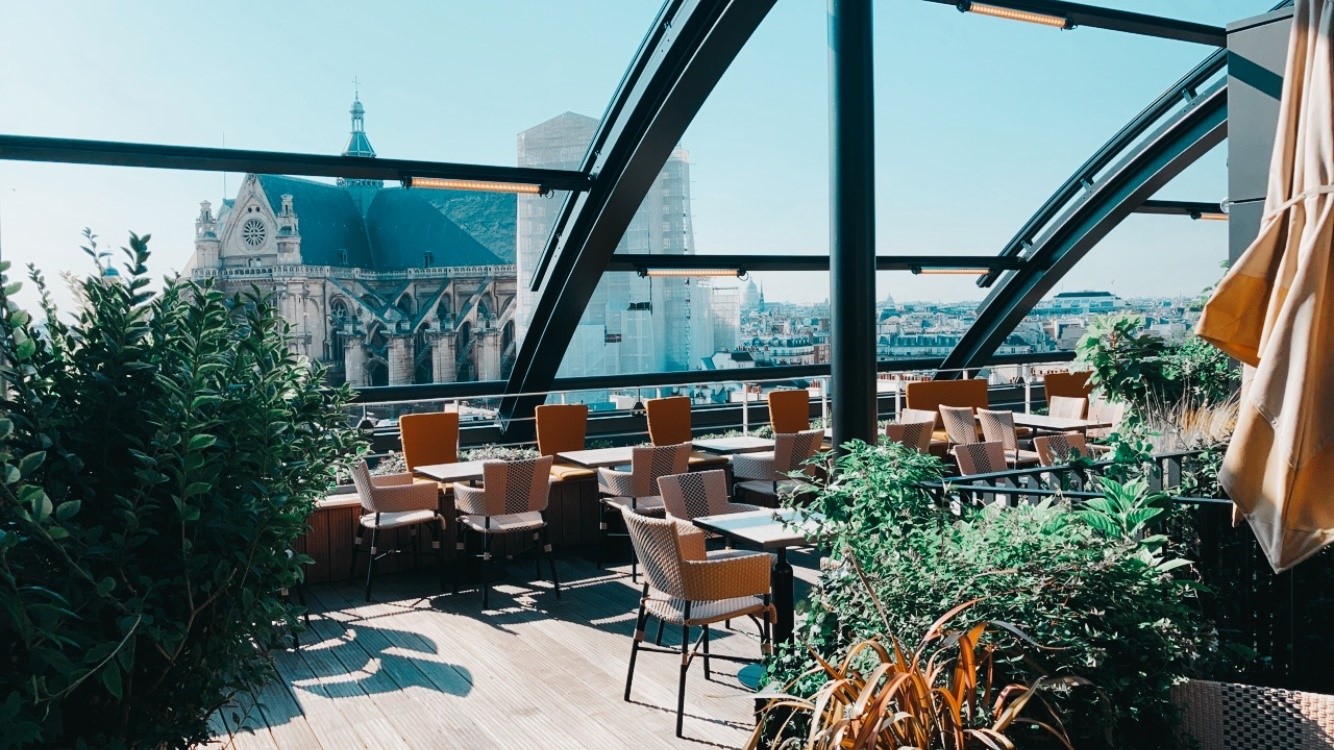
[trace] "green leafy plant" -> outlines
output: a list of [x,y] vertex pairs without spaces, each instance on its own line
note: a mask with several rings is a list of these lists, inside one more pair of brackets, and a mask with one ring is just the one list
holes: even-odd
[[[1105,477],[1098,480],[1103,497],[1088,499],[1075,511],[1075,515],[1103,536],[1108,538],[1146,541],[1152,537],[1149,533],[1155,521],[1168,512],[1168,497],[1164,492],[1150,492],[1147,480],[1141,477],[1123,483]],[[1164,540],[1154,539],[1155,543]]]
[[[984,621],[1013,624],[1044,647],[1040,671],[1030,660],[997,660],[1005,681],[1029,684],[1045,675],[1087,678],[1096,688],[1062,686],[1049,697],[1077,747],[1173,747],[1171,685],[1212,665],[1219,648],[1215,630],[1203,613],[1189,564],[1169,562],[1134,539],[1100,534],[1065,503],[976,508],[950,503],[918,484],[933,471],[922,459],[903,455],[896,446],[853,444],[838,460],[839,469],[811,505],[823,514],[814,520],[826,559],[800,632],[804,646],[779,650],[769,663],[772,678],[802,696],[813,696],[821,683],[806,675],[815,664],[804,648],[808,645],[829,662],[861,640],[928,631],[935,615],[963,601],[978,600],[970,615]],[[875,595],[870,597],[853,569],[855,558]],[[885,602],[883,617],[873,602]]]
[[5,667],[0,673],[0,746],[186,747],[208,738],[207,718],[241,691],[252,691],[273,675],[266,649],[284,642],[300,611],[278,592],[299,582],[307,559],[290,551],[318,497],[328,489],[341,462],[358,451],[358,434],[345,428],[346,389],[328,387],[322,370],[294,357],[287,348],[287,328],[268,298],[258,294],[228,297],[209,286],[169,278],[157,294],[149,289],[147,237],[131,236],[123,273],[114,274],[90,233],[87,247],[98,273],[78,283],[79,312],[70,322],[59,317],[40,273],[30,273],[41,294],[41,322],[12,302],[18,288],[5,274],[0,296],[0,377],[7,385],[0,431],[0,648]]
[[[934,622],[911,652],[897,637],[874,638],[854,643],[840,661],[832,663],[813,650],[810,654],[817,665],[788,683],[791,688],[810,678],[823,681],[810,698],[784,693],[769,699],[746,750],[759,748],[769,732],[788,737],[779,747],[800,750],[892,750],[915,747],[924,750],[962,750],[968,747],[1015,748],[1010,735],[1017,726],[1038,727],[1069,749],[1070,741],[1058,718],[1038,692],[1059,683],[1075,682],[1073,678],[1040,678],[1032,684],[997,685],[997,645],[988,638],[989,623],[977,623],[963,631],[947,632],[944,626],[977,603],[965,601]],[[789,734],[795,721],[806,726],[805,738]],[[1038,718],[1029,713],[1030,706],[1042,709]]]

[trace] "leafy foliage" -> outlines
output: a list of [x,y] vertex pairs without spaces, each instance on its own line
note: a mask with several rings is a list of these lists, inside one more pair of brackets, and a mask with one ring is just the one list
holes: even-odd
[[0,430],[0,647],[5,667],[0,673],[0,746],[185,747],[207,738],[206,718],[240,691],[253,690],[273,674],[265,649],[282,643],[299,613],[279,592],[298,583],[308,558],[290,553],[317,496],[330,486],[340,460],[356,452],[356,433],[344,428],[347,391],[326,386],[322,371],[297,360],[286,347],[287,328],[268,299],[256,293],[228,298],[214,288],[169,278],[159,294],[149,290],[147,237],[131,236],[123,275],[113,276],[91,233],[86,235],[99,275],[80,281],[81,310],[70,323],[59,318],[40,273],[30,273],[42,296],[41,324],[10,299],[19,287],[5,279],[0,295],[0,376],[7,384]]
[[[1170,747],[1173,742],[1169,686],[1192,673],[1218,650],[1215,632],[1201,612],[1189,566],[1122,534],[1104,535],[1066,506],[1052,503],[1015,507],[951,508],[915,484],[938,470],[925,458],[891,443],[873,446],[853,443],[815,505],[825,515],[820,524],[821,545],[830,555],[811,599],[811,611],[801,637],[827,661],[834,661],[856,642],[895,633],[927,632],[935,616],[962,601],[978,600],[972,614],[984,621],[1014,624],[1044,648],[1041,670],[1033,660],[997,662],[1007,681],[1029,683],[1046,674],[1086,678],[1098,687],[1058,689],[1052,703],[1066,720],[1076,747]],[[804,696],[814,695],[819,683],[797,679],[813,666],[801,649],[782,650],[770,663],[771,674]],[[1117,527],[1144,528],[1134,509],[1115,522]],[[869,596],[853,571],[853,559],[863,567],[874,596]],[[885,602],[883,617],[873,602]]]
[[1150,492],[1147,481],[1142,476],[1123,483],[1104,477],[1099,482],[1104,497],[1086,500],[1074,514],[1104,537],[1115,539],[1138,539],[1142,541],[1154,522],[1166,513],[1168,496],[1161,492]]
[[[895,636],[856,642],[836,666],[812,651],[816,666],[793,681],[796,685],[811,676],[825,681],[810,699],[785,693],[770,700],[746,748],[758,748],[775,714],[786,711],[785,723],[804,713],[808,727],[806,738],[792,737],[781,746],[798,750],[876,750],[880,748],[937,748],[953,750],[972,746],[1010,749],[1016,746],[1007,734],[1012,727],[1025,724],[1042,728],[1068,748],[1070,743],[1062,726],[1038,691],[1064,679],[1040,678],[1032,686],[996,684],[997,646],[988,639],[988,623],[978,623],[960,632],[947,632],[944,626],[976,603],[969,601],[952,609],[933,624],[912,652]],[[1025,713],[1029,706],[1044,709],[1039,719]]]
[[1145,320],[1137,314],[1119,313],[1094,319],[1087,333],[1077,344],[1078,361],[1092,370],[1091,383],[1112,400],[1128,402],[1135,412],[1142,413],[1154,405],[1175,405],[1183,402],[1195,406],[1218,404],[1230,399],[1240,386],[1239,374],[1225,354],[1198,338],[1190,337],[1182,344],[1171,344],[1145,330]]

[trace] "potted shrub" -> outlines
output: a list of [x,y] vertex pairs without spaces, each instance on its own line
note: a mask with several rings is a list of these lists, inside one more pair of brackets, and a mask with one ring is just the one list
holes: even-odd
[[258,294],[227,297],[212,287],[174,278],[152,292],[146,266],[148,237],[131,236],[122,273],[115,274],[88,234],[98,274],[77,283],[81,309],[69,320],[59,317],[39,273],[31,272],[42,299],[39,316],[20,309],[11,298],[18,288],[0,266],[0,377],[6,384],[0,427],[0,671],[0,745],[183,747],[208,739],[207,718],[241,692],[252,691],[273,675],[266,649],[284,641],[299,612],[278,592],[299,582],[304,557],[289,552],[317,498],[333,484],[337,468],[359,448],[357,432],[345,428],[348,390],[327,385],[322,370],[300,361],[287,349],[287,327],[269,300]]

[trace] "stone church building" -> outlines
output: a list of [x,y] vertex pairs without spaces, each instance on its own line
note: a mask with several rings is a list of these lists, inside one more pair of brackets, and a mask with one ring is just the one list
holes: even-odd
[[[253,284],[273,294],[283,316],[291,323],[296,353],[330,364],[336,379],[360,386],[503,379],[507,375],[515,352],[516,274],[514,262],[517,205],[515,195],[390,187],[377,180],[339,179],[335,184],[281,176],[247,174],[234,198],[225,199],[216,214],[208,201],[202,203],[196,222],[195,251],[184,272],[196,280],[213,279],[226,292],[249,290]],[[351,106],[352,128],[344,156],[376,158],[364,129],[364,109],[358,97]]]

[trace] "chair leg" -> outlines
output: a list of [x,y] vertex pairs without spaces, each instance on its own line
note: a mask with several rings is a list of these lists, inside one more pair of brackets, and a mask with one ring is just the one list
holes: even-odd
[[702,645],[703,666],[705,679],[711,679],[711,670],[709,654],[710,646],[710,630],[707,624],[703,626]]
[[[561,589],[554,561],[553,549],[549,539],[549,527],[544,525],[540,531],[540,540],[542,545],[542,549],[547,559],[551,575],[551,579],[556,597],[561,598]],[[540,563],[539,565],[539,577],[540,575]]]
[[489,608],[489,595],[492,558],[493,556],[491,551],[492,539],[493,534],[483,534],[483,541],[482,585],[483,593],[483,610]]
[[[542,550],[540,549],[535,550],[534,558],[535,568],[535,577],[540,578],[541,576],[541,554]],[[540,531],[535,531],[532,537],[532,541],[537,545],[542,545],[542,536]]]
[[456,552],[453,564],[452,577],[452,594],[457,595],[459,591],[459,580],[461,571],[461,567],[466,557],[466,548],[465,527],[461,520],[456,519],[455,527],[456,531],[455,538],[455,548]]
[[379,529],[378,526],[372,529],[368,560],[367,573],[365,591],[365,601],[371,601],[373,573],[375,562],[378,552],[378,537]]
[[772,633],[772,621],[773,611],[771,605],[771,596],[766,594],[761,598],[765,608],[763,617],[761,621],[761,647],[762,655],[767,656],[773,654]]
[[664,633],[664,621],[659,620],[655,639],[655,645],[661,647]]
[[442,592],[445,590],[445,571],[443,553],[444,528],[442,523],[442,519],[438,518],[432,521],[432,533],[437,573],[439,576],[439,585]]
[[683,725],[686,679],[689,663],[690,636],[688,625],[682,625],[681,644],[681,660],[679,678],[678,698],[676,728],[676,737],[683,737]]
[[600,570],[606,567],[607,559],[608,521],[608,514],[606,504],[599,502],[599,533],[597,563]]
[[[640,644],[644,638],[644,630],[647,618],[646,603],[648,588],[646,583],[644,589],[637,618],[635,631],[632,641],[632,647],[627,674],[624,695],[624,700],[629,701],[636,659]],[[661,620],[659,625],[661,629]]]

